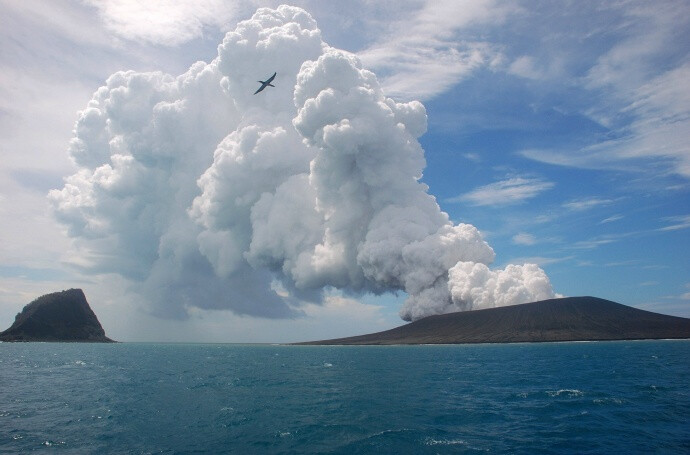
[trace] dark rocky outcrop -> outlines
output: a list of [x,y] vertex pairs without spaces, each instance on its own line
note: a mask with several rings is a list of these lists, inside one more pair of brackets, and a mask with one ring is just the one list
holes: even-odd
[[595,297],[571,297],[503,307],[432,316],[383,332],[345,338],[310,342],[300,344],[333,345],[439,344],[536,342],[653,339],[673,339],[690,338],[690,319],[664,315],[638,309]]
[[25,306],[21,312],[17,315],[12,326],[0,334],[0,341],[49,341],[72,342],[114,342],[106,336],[104,330],[90,307],[82,290],[77,288],[68,290],[44,295]]

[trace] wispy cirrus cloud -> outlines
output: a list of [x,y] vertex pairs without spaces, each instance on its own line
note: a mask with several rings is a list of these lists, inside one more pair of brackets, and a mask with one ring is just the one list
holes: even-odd
[[176,46],[203,35],[204,31],[209,27],[224,28],[235,19],[238,8],[238,2],[229,2],[221,0],[197,0],[193,2],[174,0],[168,0],[152,2],[142,2],[135,0],[85,0],[85,3],[96,8],[103,23],[110,31],[123,38],[135,41],[143,41],[157,45]]
[[624,216],[620,214],[616,214],[606,218],[599,222],[599,224],[605,224],[613,222],[618,221],[624,218]]
[[609,262],[602,265],[605,267],[621,267],[636,266],[640,264],[640,260],[628,260],[626,261],[617,261]]
[[[293,3],[307,8],[330,20],[339,17],[340,27],[347,28],[358,21],[362,37],[348,39],[349,43],[358,42],[354,50],[367,68],[375,69],[387,94],[400,99],[429,99],[443,92],[479,68],[498,65],[503,59],[500,44],[488,39],[478,25],[492,27],[500,24],[512,13],[520,10],[515,4],[490,0],[477,0],[465,3],[461,7],[453,0],[402,1],[395,4],[373,4],[367,1],[353,1],[348,9],[358,14],[339,14],[339,9],[311,0],[297,0]],[[96,8],[105,27],[116,36],[129,40],[164,46],[177,46],[205,35],[208,31],[227,30],[238,18],[259,6],[277,6],[279,1],[241,0],[230,2],[219,0],[139,2],[135,0],[83,0],[86,4]]]
[[526,257],[514,258],[509,261],[510,264],[520,264],[527,263],[536,264],[542,266],[564,262],[568,261],[574,258],[574,256],[554,257],[532,256]]
[[616,242],[619,239],[613,238],[598,238],[582,241],[576,242],[573,246],[573,248],[580,249],[593,249],[598,247],[604,245]]
[[608,205],[614,202],[614,200],[606,198],[592,197],[593,198],[579,199],[570,201],[561,205],[568,210],[577,211],[582,211],[590,209],[595,207]]
[[467,193],[448,199],[447,202],[466,202],[476,206],[496,206],[516,204],[520,203],[535,197],[541,193],[554,187],[555,183],[535,178],[513,177],[507,179],[479,187]]
[[598,170],[634,171],[638,169],[632,162],[623,162],[618,158],[607,153],[604,149],[609,147],[612,143],[608,142],[601,144],[596,144],[575,150],[569,150],[565,151],[557,150],[531,148],[518,151],[517,155],[521,156],[530,160],[552,165],[558,166]]
[[[588,169],[621,170],[649,173],[657,175],[674,174],[690,179],[690,84],[690,65],[687,61],[690,10],[686,2],[672,0],[653,4],[633,1],[602,7],[621,26],[611,33],[615,38],[612,46],[593,61],[584,63],[589,66],[582,78],[571,73],[572,81],[582,95],[592,97],[588,107],[582,105],[580,112],[606,129],[608,134],[585,145],[568,150],[540,149],[525,149],[518,154],[533,160],[550,164]],[[519,60],[514,63],[529,77],[537,74],[531,60]]]
[[661,232],[671,231],[675,231],[690,228],[690,215],[683,215],[685,216],[668,217],[663,220],[672,223],[664,227],[657,229],[657,231],[663,231]]
[[607,244],[618,242],[624,239],[647,234],[646,232],[636,231],[638,232],[628,232],[609,234],[599,235],[587,240],[584,240],[573,243],[572,248],[577,249],[594,249]]
[[365,66],[376,69],[387,93],[396,97],[428,99],[443,92],[478,68],[499,64],[502,58],[499,46],[481,38],[481,33],[462,32],[474,26],[484,24],[499,25],[514,8],[491,0],[480,0],[463,4],[461,9],[454,0],[426,1],[422,6],[389,26],[386,32],[371,45],[358,53]]

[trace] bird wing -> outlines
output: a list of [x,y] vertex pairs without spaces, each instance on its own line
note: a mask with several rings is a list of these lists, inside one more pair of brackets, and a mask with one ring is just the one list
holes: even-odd
[[262,91],[266,86],[266,85],[262,83],[262,85],[259,89],[258,88],[256,92],[254,92],[254,95]]
[[277,72],[273,72],[275,73],[266,81],[265,80],[266,84],[270,84],[273,81],[277,74]]

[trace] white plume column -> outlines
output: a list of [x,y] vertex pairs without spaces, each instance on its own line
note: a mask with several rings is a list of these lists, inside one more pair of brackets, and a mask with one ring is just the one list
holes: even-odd
[[[399,314],[406,320],[452,311],[525,302],[553,296],[547,276],[536,265],[510,266],[503,270],[489,270],[495,254],[473,225],[452,223],[420,180],[425,165],[424,152],[416,139],[426,131],[426,111],[420,102],[397,103],[384,95],[374,74],[364,69],[354,55],[326,46],[312,17],[302,9],[285,6],[274,9],[263,8],[225,37],[212,63],[199,62],[178,77],[155,73],[120,72],[110,77],[80,114],[69,150],[80,171],[66,179],[65,188],[49,193],[56,217],[66,225],[85,261],[81,266],[96,273],[111,272],[131,279],[133,291],[146,298],[160,315],[183,317],[189,307],[230,309],[236,313],[267,317],[296,316],[302,301],[320,301],[324,289],[337,288],[349,294],[405,291],[409,296]],[[259,82],[276,72],[274,86],[254,95]]]

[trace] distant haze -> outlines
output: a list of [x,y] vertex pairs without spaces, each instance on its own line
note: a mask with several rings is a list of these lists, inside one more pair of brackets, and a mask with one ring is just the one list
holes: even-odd
[[[79,267],[93,273],[115,273],[132,282],[132,290],[150,302],[155,313],[169,317],[184,317],[189,307],[228,309],[238,314],[277,318],[298,316],[303,302],[322,302],[325,290],[336,288],[349,295],[403,291],[409,296],[400,311],[402,319],[411,320],[434,314],[543,300],[555,296],[548,277],[536,264],[510,265],[503,269],[489,268],[496,255],[475,226],[452,223],[420,180],[426,163],[418,138],[427,130],[426,110],[420,102],[398,103],[385,96],[374,73],[364,69],[357,57],[324,44],[315,20],[301,8],[282,6],[277,9],[261,9],[226,35],[213,61],[194,63],[186,73],[176,76],[159,73],[118,72],[110,76],[79,115],[69,153],[80,169],[49,195],[56,218],[67,227],[82,260]],[[258,86],[276,71],[275,85],[253,96]]]

